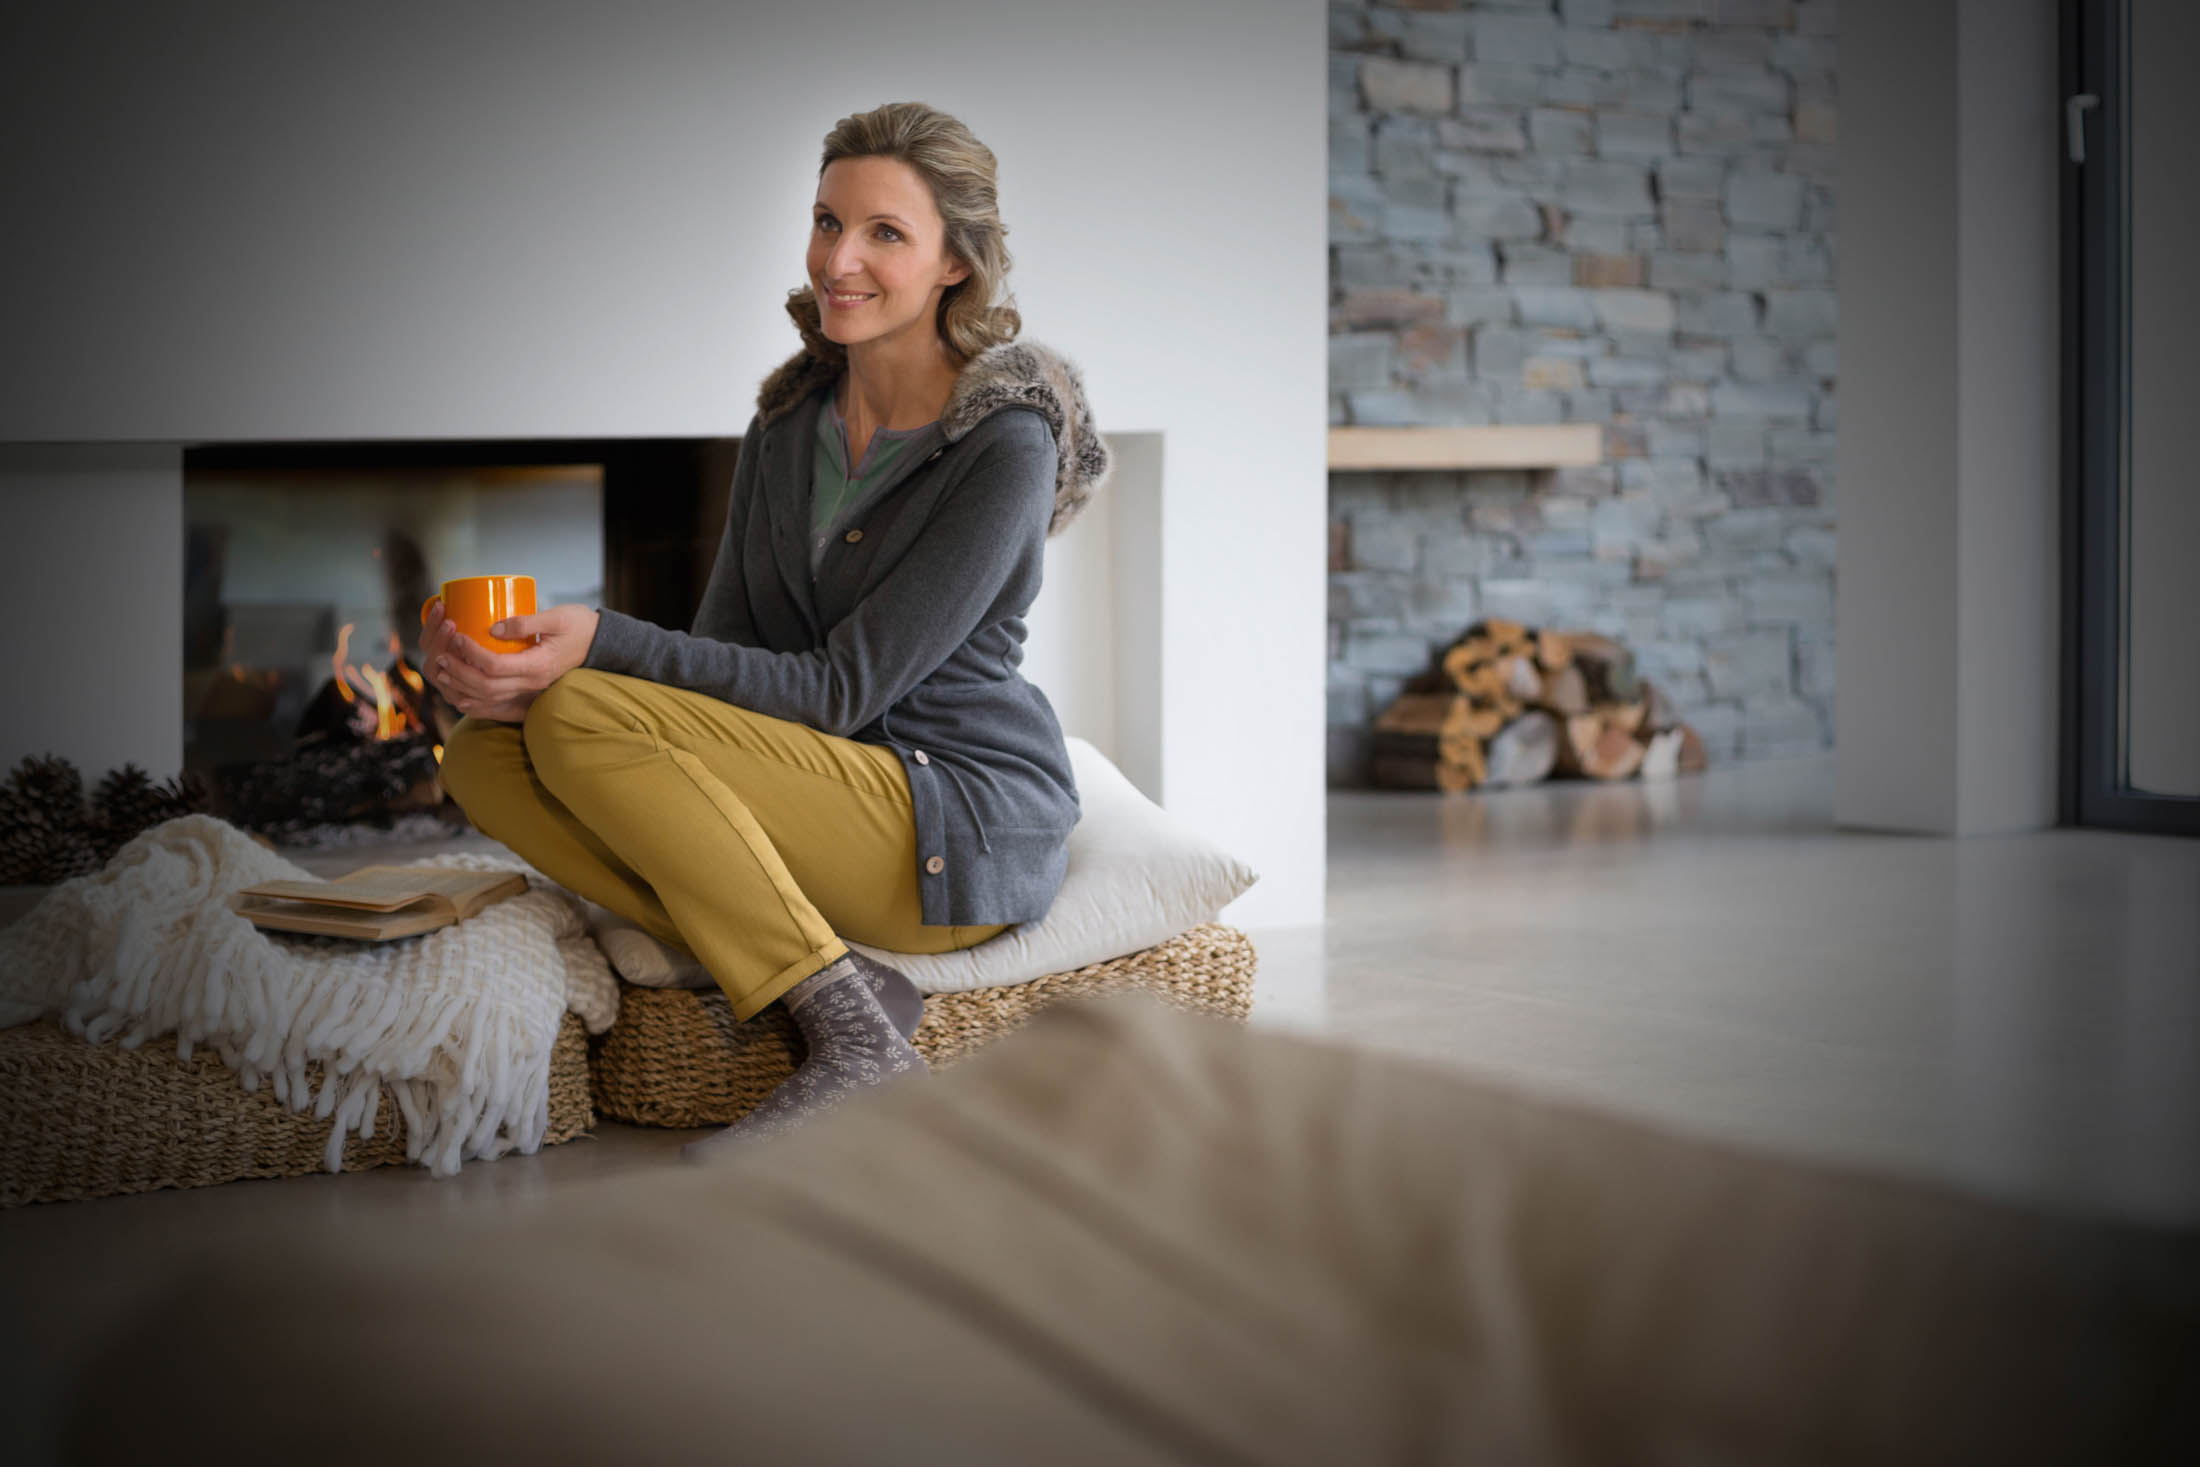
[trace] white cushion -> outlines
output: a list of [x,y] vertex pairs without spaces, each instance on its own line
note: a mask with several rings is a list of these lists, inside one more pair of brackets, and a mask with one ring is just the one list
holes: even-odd
[[586,903],[590,931],[620,977],[636,985],[658,988],[709,988],[715,983],[689,951],[664,945],[633,922],[592,902]]
[[[948,993],[1011,985],[1140,951],[1209,921],[1259,878],[1255,871],[1151,802],[1090,742],[1073,736],[1066,739],[1083,813],[1068,839],[1066,878],[1044,919],[1016,926],[971,949],[935,954],[904,954],[851,941],[848,945],[901,970],[924,993]],[[626,921],[596,908],[596,936],[622,977],[643,986],[709,988],[713,981],[688,952],[666,947]]]

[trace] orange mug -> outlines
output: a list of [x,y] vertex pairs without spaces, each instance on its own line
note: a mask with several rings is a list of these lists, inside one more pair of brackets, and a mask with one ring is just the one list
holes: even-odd
[[[517,653],[534,645],[533,640],[509,640],[490,636],[489,628],[508,617],[536,613],[536,585],[532,576],[516,575],[508,576],[473,576],[443,581],[440,595],[446,616],[456,628],[490,651]],[[421,607],[421,619],[424,624],[437,597],[432,597]]]

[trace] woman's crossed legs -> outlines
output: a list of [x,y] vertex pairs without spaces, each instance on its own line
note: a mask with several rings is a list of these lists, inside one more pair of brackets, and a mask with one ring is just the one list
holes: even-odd
[[561,884],[694,954],[725,991],[737,1017],[745,1019],[848,952],[840,934],[892,952],[938,952],[971,947],[1005,927],[922,925],[913,812],[906,774],[894,752],[740,708],[708,695],[593,669],[576,669],[538,696],[521,727],[466,718],[448,740],[442,771],[446,787],[476,825]]

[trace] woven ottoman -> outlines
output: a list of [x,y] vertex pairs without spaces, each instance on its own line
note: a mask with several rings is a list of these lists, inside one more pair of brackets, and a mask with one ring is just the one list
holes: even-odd
[[[289,1109],[266,1084],[250,1092],[212,1049],[199,1049],[188,1063],[177,1059],[173,1038],[126,1050],[115,1040],[95,1045],[47,1020],[0,1030],[0,1207],[320,1172],[334,1119]],[[546,1145],[571,1139],[592,1128],[586,1029],[578,1015],[566,1013],[552,1052]],[[400,1108],[385,1086],[373,1138],[349,1137],[342,1152],[345,1171],[406,1162]],[[323,1067],[316,1061],[305,1068],[317,1094]]]
[[[749,1111],[791,1074],[804,1052],[799,1032],[777,1004],[741,1024],[721,991],[639,987],[621,982],[618,1020],[596,1043],[590,1061],[596,1108],[607,1116],[633,1124],[677,1128],[727,1124]],[[930,996],[913,1043],[935,1069],[947,1066],[1019,1027],[1051,1002],[1127,990],[1148,991],[1177,1006],[1243,1021],[1250,1013],[1257,956],[1249,937],[1235,928],[1212,921],[1140,952],[1012,986]]]

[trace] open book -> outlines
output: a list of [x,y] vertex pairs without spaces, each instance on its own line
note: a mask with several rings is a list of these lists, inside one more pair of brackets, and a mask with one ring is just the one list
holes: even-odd
[[515,871],[482,871],[428,867],[369,866],[330,881],[273,881],[240,890],[231,897],[232,909],[262,928],[378,941],[420,934],[473,916],[488,905],[526,890],[525,874]]

